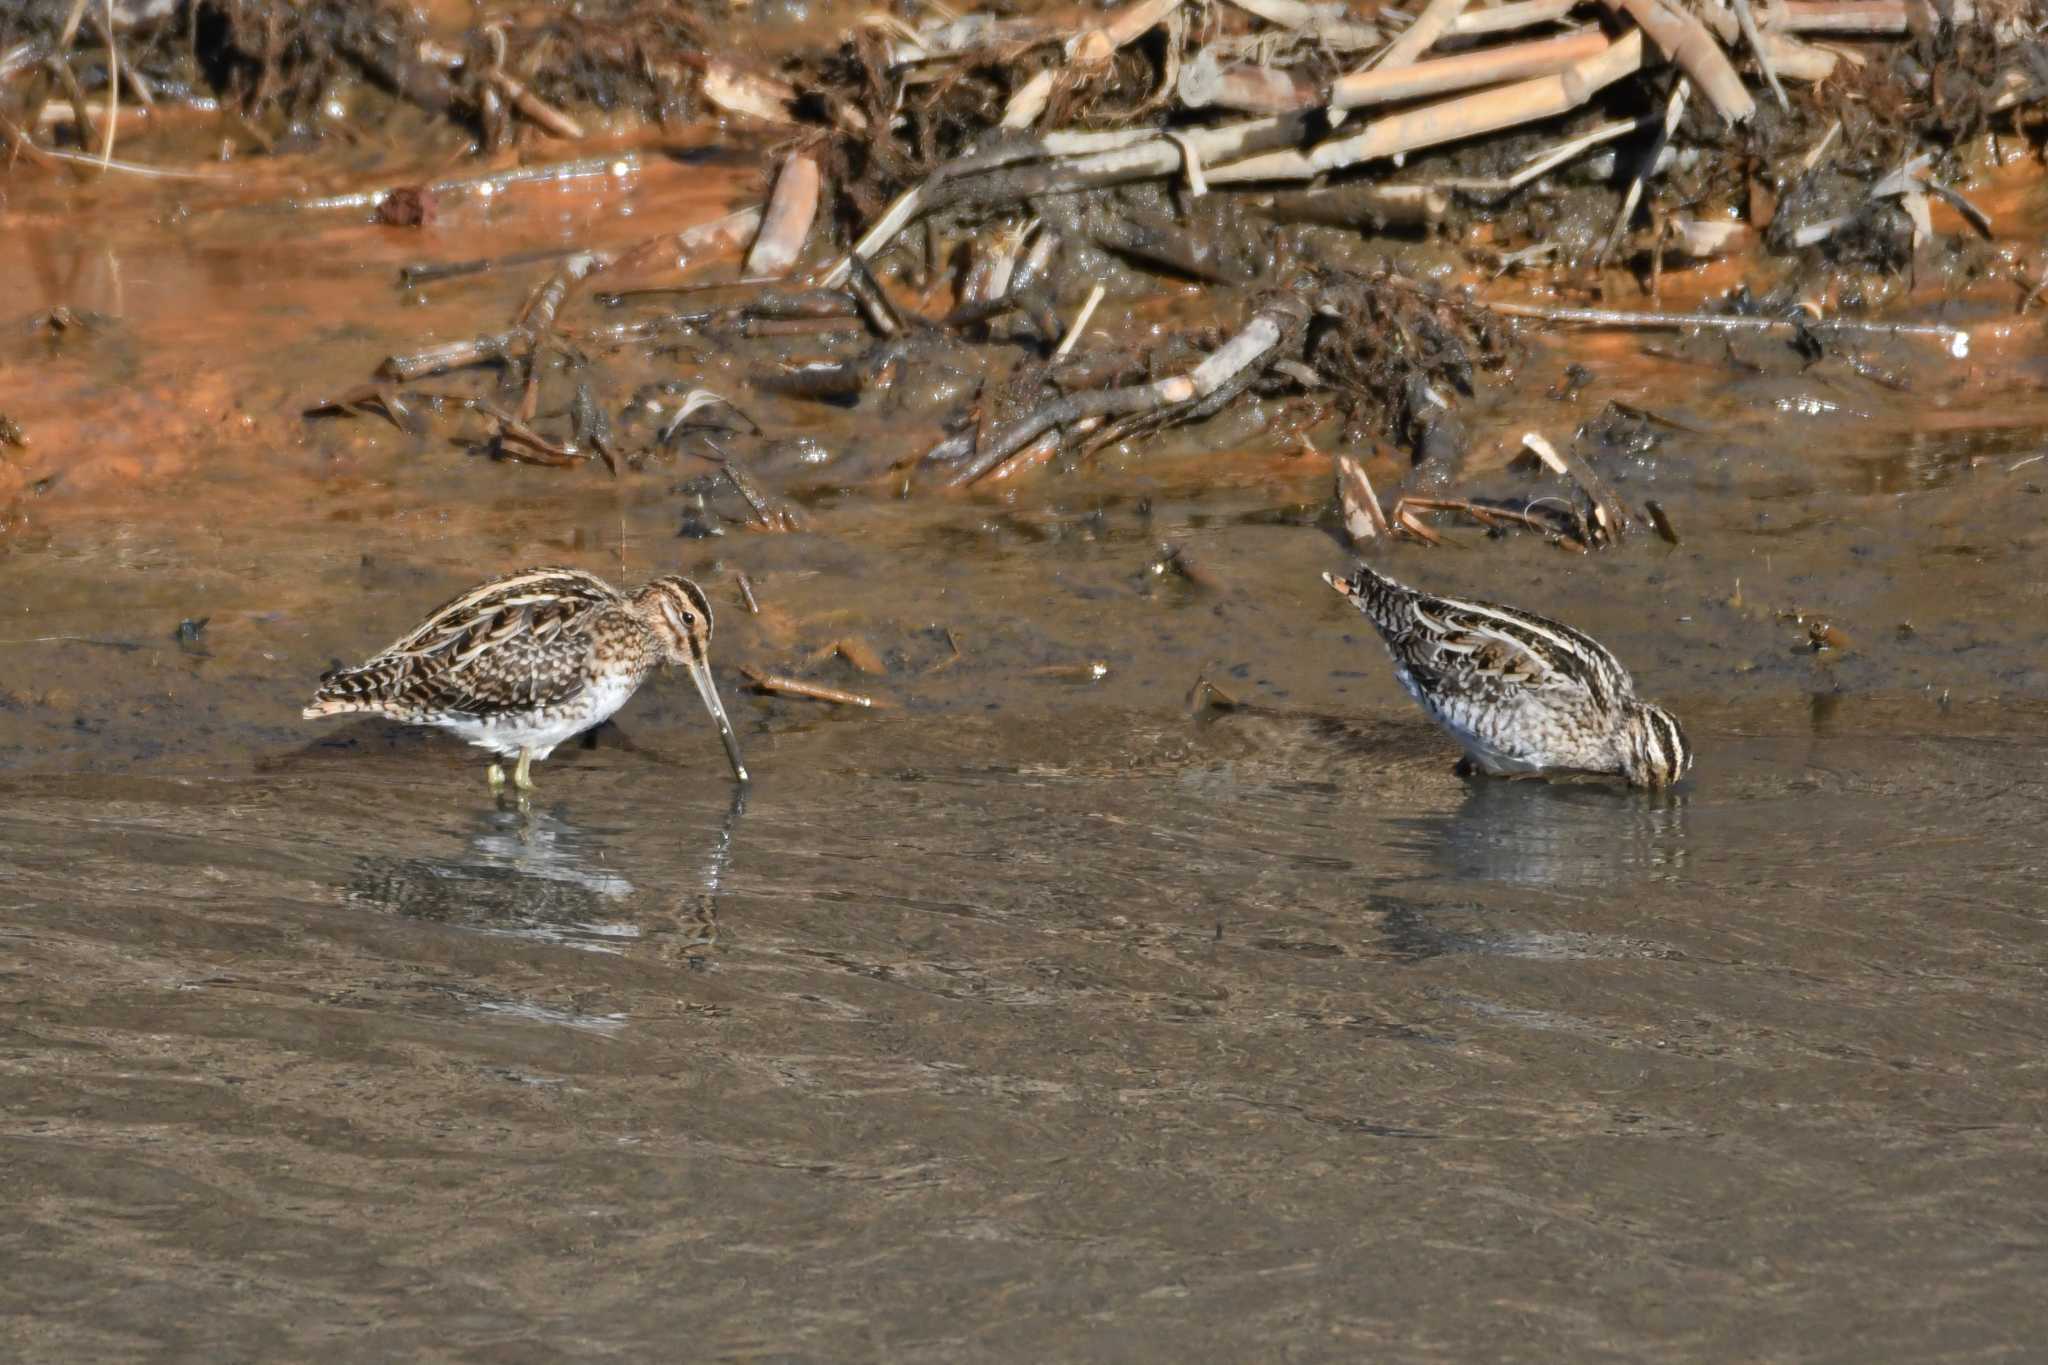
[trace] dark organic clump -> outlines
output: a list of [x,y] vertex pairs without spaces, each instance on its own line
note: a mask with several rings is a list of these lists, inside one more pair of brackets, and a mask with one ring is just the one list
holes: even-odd
[[1519,344],[1503,318],[1434,287],[1408,281],[1384,271],[1374,276],[1331,272],[1316,282],[1317,315],[1306,340],[1306,360],[1321,379],[1333,386],[1346,424],[1342,439],[1356,444],[1391,426],[1417,444],[1456,396],[1471,396],[1478,372],[1504,370],[1517,358]]

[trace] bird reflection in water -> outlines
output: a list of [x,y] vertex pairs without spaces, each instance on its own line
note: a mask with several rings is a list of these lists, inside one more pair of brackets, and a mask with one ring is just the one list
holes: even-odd
[[1451,878],[1561,890],[1599,886],[1624,886],[1637,880],[1669,880],[1682,874],[1687,863],[1688,798],[1684,793],[1634,793],[1611,783],[1481,780],[1469,783],[1455,810],[1409,821],[1430,861]]
[[694,859],[695,873],[662,887],[674,908],[647,914],[641,889],[619,866],[615,841],[552,811],[499,808],[478,809],[461,856],[408,858],[367,855],[357,861],[344,892],[349,901],[408,918],[601,953],[622,953],[645,936],[659,937],[662,955],[697,958],[718,942],[716,899],[725,882],[738,822],[745,809],[746,789],[740,786],[701,859]]

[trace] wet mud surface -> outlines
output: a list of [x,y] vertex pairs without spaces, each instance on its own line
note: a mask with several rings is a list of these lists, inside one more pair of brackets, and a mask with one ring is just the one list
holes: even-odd
[[[17,1359],[1160,1358],[1411,1359],[2009,1359],[2044,1334],[2042,821],[2048,817],[2048,651],[2041,620],[2048,393],[2037,324],[1982,301],[1949,312],[1979,330],[1967,365],[1898,342],[1907,392],[1765,340],[1532,336],[1529,375],[1594,374],[1570,402],[1533,383],[1476,397],[1465,487],[1529,495],[1540,480],[1508,461],[1525,429],[1565,435],[1615,401],[1659,414],[1656,442],[1602,464],[1632,502],[1655,496],[1680,532],[1587,556],[1451,527],[1454,548],[1388,545],[1374,559],[1408,580],[1542,610],[1600,637],[1693,732],[1695,776],[1662,799],[1591,784],[1469,783],[1320,572],[1344,566],[1326,456],[1284,449],[1276,402],[967,495],[896,496],[886,471],[930,436],[885,400],[837,407],[754,390],[729,355],[635,357],[612,382],[699,382],[735,395],[774,439],[839,449],[857,477],[764,463],[806,529],[679,536],[702,519],[685,457],[622,474],[492,461],[441,432],[300,415],[393,352],[508,317],[536,275],[484,276],[393,303],[401,263],[629,240],[719,214],[751,187],[716,159],[675,156],[608,187],[513,192],[409,234],[344,219],[168,211],[197,192],[121,190],[120,215],[60,224],[11,187],[1,405],[33,438],[10,451],[0,683],[0,1338]],[[691,572],[721,611],[712,657],[756,782],[738,804],[714,736],[683,679],[653,682],[615,722],[540,766],[530,812],[492,803],[477,750],[398,726],[298,719],[320,670],[366,653],[481,576],[549,561],[628,579]],[[750,692],[741,665],[798,674],[876,699],[867,711]],[[28,320],[59,304],[114,320],[54,339]],[[1201,676],[1245,705],[1189,714]]]

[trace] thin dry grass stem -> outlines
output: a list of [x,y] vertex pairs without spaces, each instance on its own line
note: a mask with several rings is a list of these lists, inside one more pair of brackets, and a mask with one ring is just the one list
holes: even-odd
[[1750,0],[1732,0],[1733,9],[1743,36],[1757,59],[1759,67],[1781,110],[1788,112],[1791,106],[1777,75],[1770,49],[1766,46],[1755,19]]
[[1596,254],[1595,266],[1604,264],[1626,232],[1641,201],[1646,182],[1656,171],[1658,159],[1674,134],[1685,109],[1690,89],[1689,79],[1681,76],[1674,84],[1658,134],[1642,155],[1641,170],[1633,176],[1613,224]]
[[521,417],[506,413],[483,400],[475,400],[471,406],[494,425],[492,448],[499,457],[519,462],[555,467],[570,466],[588,460],[588,454],[548,438],[535,430]]
[[1408,500],[1404,499],[1396,503],[1391,520],[1395,527],[1415,539],[1432,546],[1440,546],[1445,543],[1444,538],[1422,521]]
[[1448,30],[1466,6],[1466,0],[1430,0],[1411,25],[1400,33],[1368,66],[1372,69],[1392,69],[1413,63]]
[[1067,330],[1066,334],[1054,353],[1054,360],[1063,359],[1072,351],[1106,294],[1106,287],[1099,283],[1094,286]]
[[103,131],[100,162],[103,171],[111,164],[117,131],[122,68],[118,55],[113,24],[113,0],[106,0],[104,28],[108,65],[106,126]]
[[1499,179],[1453,178],[1435,182],[1439,187],[1474,193],[1507,193],[1519,189],[1594,147],[1650,126],[1649,117],[1605,123],[1534,156],[1512,175]]
[[1513,0],[1497,6],[1468,8],[1458,15],[1447,31],[1450,36],[1471,37],[1513,31],[1562,20],[1577,6],[1580,0]]

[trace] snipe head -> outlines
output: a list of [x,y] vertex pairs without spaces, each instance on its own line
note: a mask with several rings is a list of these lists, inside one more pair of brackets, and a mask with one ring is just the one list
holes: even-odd
[[686,667],[717,727],[737,779],[745,783],[750,779],[741,757],[735,733],[716,690],[708,660],[708,650],[713,631],[713,615],[706,595],[693,581],[680,576],[669,576],[653,579],[630,598],[630,609],[662,643],[665,664]]
[[1682,727],[1671,713],[1654,703],[1635,701],[1629,708],[1624,724],[1621,748],[1627,780],[1634,785],[1653,788],[1675,785],[1692,765],[1692,752]]

